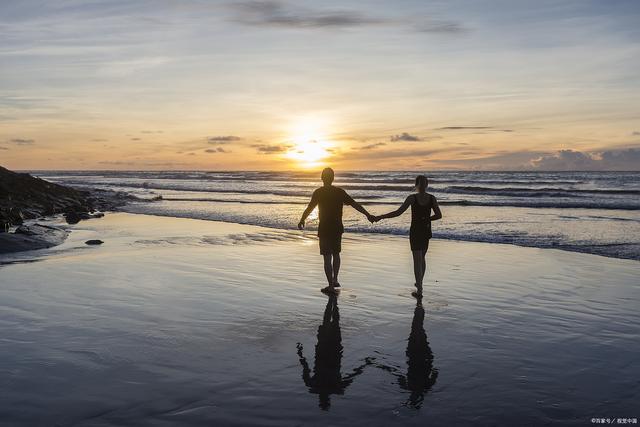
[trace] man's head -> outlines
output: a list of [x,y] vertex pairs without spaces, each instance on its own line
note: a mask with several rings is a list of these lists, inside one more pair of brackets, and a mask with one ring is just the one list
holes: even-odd
[[334,180],[334,172],[332,168],[324,168],[321,174],[321,178],[324,184],[327,185],[331,185]]
[[425,175],[418,175],[416,178],[415,182],[415,186],[418,192],[425,192],[429,184],[428,179]]

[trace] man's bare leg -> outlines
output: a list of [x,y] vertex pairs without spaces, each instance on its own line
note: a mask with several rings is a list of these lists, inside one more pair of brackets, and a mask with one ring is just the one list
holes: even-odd
[[336,252],[334,253],[333,254],[333,286],[337,287],[341,287],[338,281],[338,276],[340,268],[341,262],[340,253]]
[[323,254],[324,262],[324,269],[325,273],[328,283],[330,289],[333,289],[333,276],[332,255],[330,254]]

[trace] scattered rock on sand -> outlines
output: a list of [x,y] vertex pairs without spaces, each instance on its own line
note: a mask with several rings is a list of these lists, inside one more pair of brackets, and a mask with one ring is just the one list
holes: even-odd
[[104,243],[102,240],[97,239],[93,239],[92,240],[88,240],[84,243],[86,244],[89,245],[100,245]]

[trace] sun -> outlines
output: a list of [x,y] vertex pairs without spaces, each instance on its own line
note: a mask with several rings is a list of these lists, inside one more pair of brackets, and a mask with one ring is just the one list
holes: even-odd
[[331,155],[333,145],[326,135],[326,123],[318,119],[312,119],[306,118],[295,122],[290,131],[290,138],[292,145],[286,153],[286,157],[296,161],[301,167],[310,168],[322,165],[323,161]]

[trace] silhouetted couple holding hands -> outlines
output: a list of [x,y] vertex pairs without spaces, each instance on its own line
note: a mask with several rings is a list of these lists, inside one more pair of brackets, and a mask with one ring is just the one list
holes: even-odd
[[426,270],[426,256],[431,236],[431,222],[443,218],[436,197],[426,192],[428,185],[428,180],[426,176],[422,175],[417,176],[415,181],[416,193],[409,195],[397,210],[378,216],[372,215],[342,189],[332,185],[334,180],[334,171],[330,168],[326,168],[322,171],[321,178],[324,185],[314,191],[311,200],[303,213],[298,225],[298,229],[303,229],[307,218],[317,205],[319,212],[319,221],[318,232],[320,252],[324,259],[324,268],[328,284],[322,291],[334,294],[340,286],[338,279],[340,264],[341,241],[344,230],[342,222],[343,206],[348,205],[360,212],[372,223],[385,219],[399,216],[411,207],[410,245],[413,257],[416,290],[411,294],[418,298],[422,298],[423,281]]

